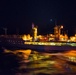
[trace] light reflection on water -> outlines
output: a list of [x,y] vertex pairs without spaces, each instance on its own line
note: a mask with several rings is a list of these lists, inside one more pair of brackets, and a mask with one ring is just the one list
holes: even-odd
[[[75,75],[76,71],[76,65],[69,64],[65,61],[58,58],[59,56],[54,55],[56,56],[50,55],[44,55],[40,53],[33,53],[29,55],[29,57],[26,56],[26,53],[23,53],[23,52],[17,55],[20,57],[20,61],[18,61],[19,65],[17,68],[17,70],[14,75],[41,75],[39,74],[43,75],[41,74],[50,75],[58,74],[63,75],[61,74],[65,75],[64,74],[70,75],[68,74],[72,75]],[[70,74],[73,73],[75,74]],[[12,65],[11,63],[10,65]]]

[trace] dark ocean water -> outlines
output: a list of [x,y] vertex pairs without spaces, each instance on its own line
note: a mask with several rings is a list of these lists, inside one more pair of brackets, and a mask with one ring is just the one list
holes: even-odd
[[34,52],[30,54],[27,56],[27,53],[23,52],[24,51],[20,52],[19,51],[15,52],[12,52],[9,50],[10,51],[1,52],[0,55],[0,75],[76,75],[76,64],[72,64],[67,62],[64,60],[62,60],[58,58],[60,56],[49,55],[36,52]]

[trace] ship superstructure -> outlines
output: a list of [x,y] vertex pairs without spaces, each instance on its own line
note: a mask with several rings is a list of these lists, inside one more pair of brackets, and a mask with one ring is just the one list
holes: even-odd
[[[40,42],[44,42],[55,41],[64,41],[68,42],[69,41],[76,42],[76,36],[72,38],[74,39],[73,41],[71,36],[71,38],[69,37],[68,36],[65,32],[65,34],[61,33],[63,29],[63,25],[58,26],[57,24],[54,28],[54,33],[53,34],[39,35],[38,34],[38,27],[33,24],[32,25],[32,36],[28,38],[30,39],[28,41],[36,42],[34,41],[38,42],[36,41]],[[23,37],[22,36],[23,40],[27,41],[27,39]],[[28,36],[27,34],[26,36]],[[71,39],[71,40],[70,41],[70,39]]]

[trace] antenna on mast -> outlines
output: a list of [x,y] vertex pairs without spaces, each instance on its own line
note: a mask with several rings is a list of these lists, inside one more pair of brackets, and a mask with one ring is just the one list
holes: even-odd
[[57,20],[55,18],[55,26],[57,26]]
[[34,23],[32,23],[32,30],[34,27]]
[[3,26],[4,33],[5,31],[5,37],[7,34],[7,28],[4,28]]

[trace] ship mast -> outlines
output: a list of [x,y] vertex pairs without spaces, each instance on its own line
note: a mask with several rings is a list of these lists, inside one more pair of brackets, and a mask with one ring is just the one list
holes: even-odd
[[32,31],[33,41],[36,41],[37,37],[37,26],[34,26],[34,23],[32,23]]
[[7,28],[3,28],[3,29],[5,33],[5,37],[7,34]]
[[61,29],[63,28],[62,24],[61,26],[57,26],[57,24],[54,28],[54,30],[55,40],[58,41],[60,37],[61,33]]

